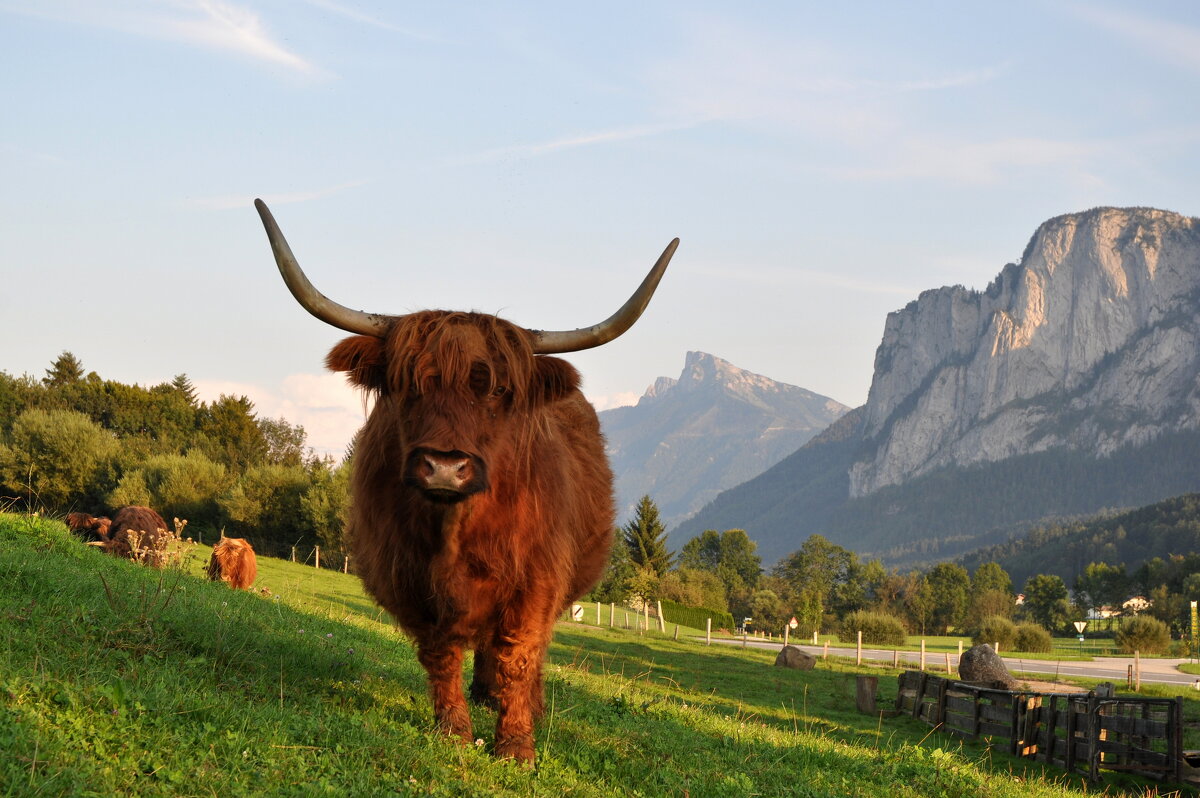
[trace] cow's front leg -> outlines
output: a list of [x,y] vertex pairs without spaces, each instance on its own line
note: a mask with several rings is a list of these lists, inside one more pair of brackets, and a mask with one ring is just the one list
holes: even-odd
[[470,716],[462,686],[463,645],[450,643],[418,643],[418,660],[427,672],[436,722],[439,730],[449,735],[458,737],[468,743],[473,740]]
[[509,620],[521,619],[510,628],[502,630],[492,648],[495,666],[495,694],[498,701],[495,752],[498,757],[510,757],[524,763],[532,764],[535,757],[533,731],[534,720],[543,713],[542,666],[552,634],[555,615],[552,602],[547,601],[543,607],[539,601],[525,606],[522,612],[509,612]]
[[495,754],[499,757],[510,757],[523,763],[532,763],[535,757],[533,734],[534,707],[533,690],[541,691],[541,684],[536,682],[540,671],[538,664],[545,651],[542,647],[523,644],[508,646],[497,652],[497,688],[498,714],[495,738]]

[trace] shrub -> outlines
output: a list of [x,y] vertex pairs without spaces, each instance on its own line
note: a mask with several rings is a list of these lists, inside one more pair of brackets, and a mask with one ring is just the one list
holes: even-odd
[[1163,622],[1155,618],[1147,616],[1138,616],[1124,621],[1115,636],[1115,642],[1124,653],[1163,654],[1168,650],[1170,643],[1169,631]]
[[733,616],[728,612],[699,607],[689,607],[663,598],[662,605],[664,623],[677,623],[683,626],[699,629],[706,629],[706,620],[711,618],[713,630],[724,628],[732,630],[734,626]]
[[903,623],[896,617],[885,613],[864,611],[855,611],[846,615],[842,622],[842,639],[856,639],[856,633],[861,631],[864,643],[876,645],[903,645],[906,641],[907,635]]
[[1017,627],[1008,618],[993,615],[983,619],[973,639],[974,644],[999,645],[1001,650],[1010,650],[1014,648],[1017,638]]
[[1036,623],[1022,623],[1016,627],[1014,646],[1017,651],[1032,653],[1049,653],[1052,649],[1052,640],[1049,632]]

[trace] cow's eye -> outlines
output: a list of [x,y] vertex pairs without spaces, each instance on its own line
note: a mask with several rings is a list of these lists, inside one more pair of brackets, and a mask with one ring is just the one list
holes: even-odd
[[493,387],[490,393],[490,397],[497,399],[503,398],[508,395],[509,389],[503,385],[498,385]]

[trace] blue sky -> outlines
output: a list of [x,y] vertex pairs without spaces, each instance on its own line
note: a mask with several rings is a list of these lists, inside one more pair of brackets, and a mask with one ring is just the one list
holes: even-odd
[[0,0],[0,279],[0,371],[38,375],[65,349],[106,378],[149,385],[186,372],[209,399],[223,392],[250,395],[261,413],[303,423],[319,450],[338,450],[363,418],[361,400],[321,368],[325,351],[342,336],[298,308],[279,279],[251,200],[265,198],[316,286],[345,305],[383,313],[438,307],[494,312],[533,328],[571,328],[598,322],[623,302],[672,236],[683,242],[647,314],[626,336],[597,350],[568,356],[584,374],[586,392],[601,408],[634,400],[658,375],[677,376],[688,350],[704,350],[758,373],[856,405],[865,401],[884,318],[926,289],[955,283],[982,289],[1048,217],[1101,205],[1148,205],[1200,216],[1200,8],[1192,3],[733,3],[677,2],[412,4],[319,0]]

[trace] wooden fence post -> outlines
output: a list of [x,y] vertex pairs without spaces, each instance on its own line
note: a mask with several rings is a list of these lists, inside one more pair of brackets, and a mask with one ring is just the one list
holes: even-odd
[[712,621],[711,617],[706,618],[706,646],[711,646],[711,629]]
[[674,630],[673,639],[677,641],[679,636],[679,631],[680,625],[677,623]]
[[950,656],[951,656],[949,652],[945,652],[945,658],[946,672],[949,677],[952,673],[951,661]]
[[876,714],[878,710],[876,706],[876,696],[878,681],[878,676],[857,675],[856,680],[856,704],[858,711],[867,714]]
[[862,633],[860,629],[857,633],[856,656],[856,665],[861,665],[862,659]]
[[320,553],[319,546],[314,546],[315,562],[315,567],[319,569],[320,565]]
[[787,624],[785,624],[784,629],[784,637],[783,644],[785,648],[789,643],[789,628]]
[[665,621],[662,608],[661,601],[657,599],[658,621],[659,630],[662,634],[666,632]]
[[348,574],[348,570],[349,556],[347,553],[344,558],[343,572]]
[[610,610],[609,627],[612,628],[615,622],[615,603],[610,602]]
[[926,669],[926,642],[924,638],[922,638],[920,648],[920,670],[923,674]]
[[898,668],[899,664],[899,654],[898,649],[893,649],[893,668]]
[[823,659],[828,659],[829,646],[829,642],[827,639],[824,643]]
[[296,551],[295,546],[291,546],[291,562],[296,562]]

